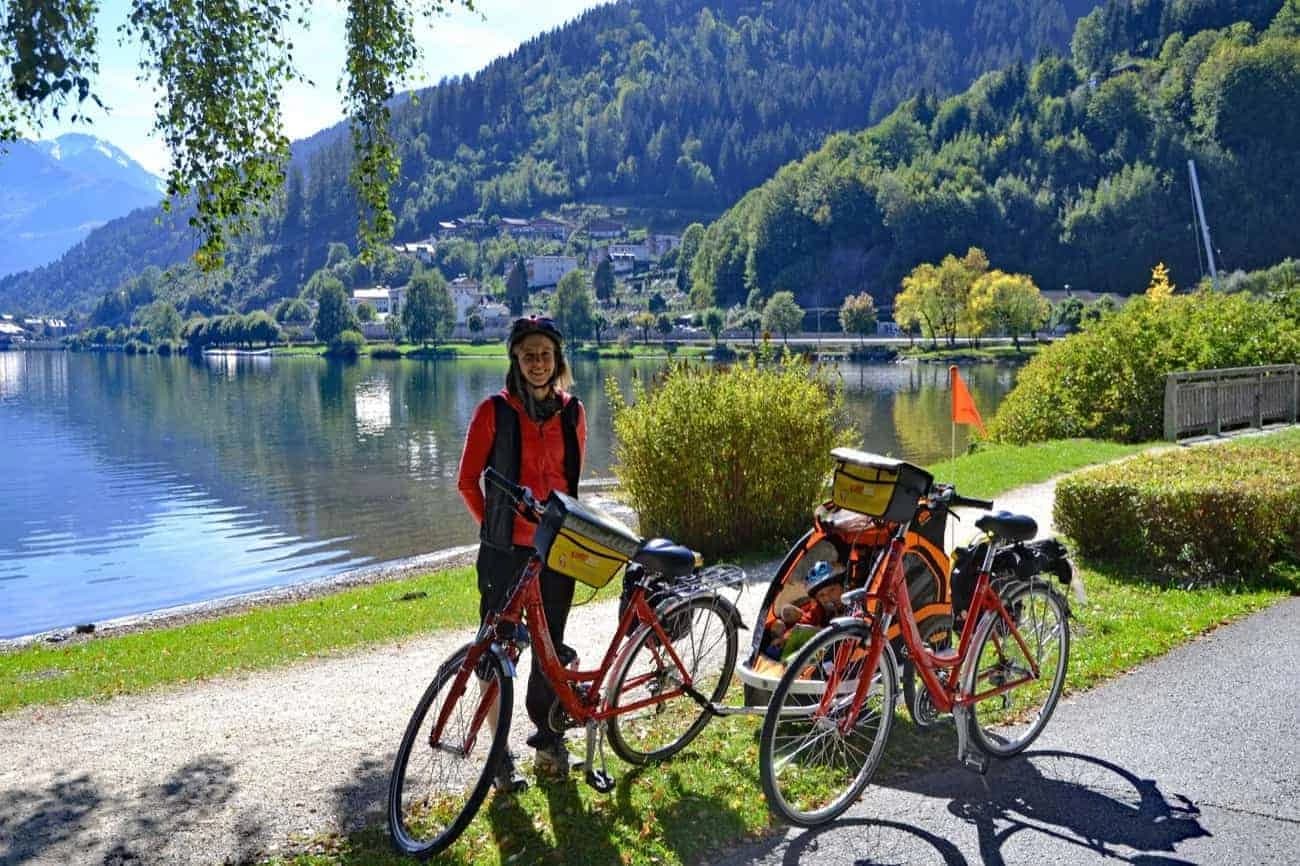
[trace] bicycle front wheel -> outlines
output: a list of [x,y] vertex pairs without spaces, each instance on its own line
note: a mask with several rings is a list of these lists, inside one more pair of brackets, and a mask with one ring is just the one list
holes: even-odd
[[[833,820],[859,798],[878,766],[892,726],[896,678],[892,657],[882,649],[874,670],[866,671],[871,633],[865,622],[831,626],[817,634],[793,657],[773,693],[767,709],[759,745],[761,782],[770,808],[786,822],[807,828]],[[863,676],[871,677],[860,707],[854,712],[853,697]],[[828,688],[834,688],[832,700],[822,701]]]
[[[607,726],[610,745],[616,754],[628,763],[640,764],[667,759],[687,745],[699,734],[710,718],[706,708],[685,692],[671,698],[658,700],[659,695],[682,688],[681,672],[652,628],[642,628],[633,636],[633,642],[613,676],[608,695],[608,706],[615,710],[647,701],[644,706],[614,715]],[[722,700],[730,684],[738,652],[738,628],[734,611],[722,600],[712,596],[698,596],[675,603],[658,612],[659,619],[696,691],[713,704]]]
[[[463,670],[469,645],[458,650],[440,669],[418,703],[399,746],[390,781],[388,800],[388,823],[393,842],[402,853],[424,858],[444,850],[458,838],[478,811],[492,782],[493,771],[505,753],[513,701],[512,683],[497,656],[488,650],[473,671]],[[435,729],[444,717],[443,728],[435,740]]]
[[[972,637],[975,654],[974,668],[965,684],[967,690],[977,695],[1009,682],[1024,680],[1021,684],[1000,694],[990,696],[973,704],[968,715],[970,735],[983,750],[998,757],[1014,756],[1028,747],[1041,732],[1053,713],[1062,692],[1069,656],[1069,635],[1066,606],[1060,596],[1045,584],[1035,581],[1008,594],[1003,602],[1029,652],[1028,657],[1002,618],[995,613],[986,614]],[[1040,675],[1032,679],[1031,657]]]

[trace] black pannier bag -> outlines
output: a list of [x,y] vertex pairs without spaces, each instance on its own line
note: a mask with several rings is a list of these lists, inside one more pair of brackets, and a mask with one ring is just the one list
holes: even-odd
[[[1073,567],[1069,559],[1069,550],[1056,537],[1018,543],[997,552],[990,574],[995,586],[1010,580],[1026,581],[1036,575],[1047,574],[1055,576],[1062,585],[1069,585],[1073,576]],[[959,547],[954,550],[950,582],[955,624],[958,630],[971,603],[979,571],[987,552],[987,540],[972,545]]]

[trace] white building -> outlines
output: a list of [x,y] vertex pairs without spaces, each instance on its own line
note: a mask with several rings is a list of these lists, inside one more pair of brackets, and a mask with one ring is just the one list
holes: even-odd
[[465,323],[470,311],[481,304],[482,296],[480,284],[464,275],[454,278],[448,286],[456,313],[455,321],[457,325]]
[[436,244],[430,240],[418,242],[398,243],[392,245],[393,250],[400,254],[410,255],[428,266],[433,263],[436,250]]
[[615,260],[621,256],[629,256],[635,261],[648,262],[652,257],[650,249],[646,242],[640,243],[611,243],[608,247],[606,253],[611,260]]
[[578,267],[577,257],[557,255],[554,256],[536,256],[525,259],[525,268],[528,280],[527,284],[530,289],[557,285],[561,278]]
[[406,289],[379,286],[371,288],[354,290],[348,304],[354,313],[361,303],[368,303],[381,318],[386,316],[399,314],[404,303]]

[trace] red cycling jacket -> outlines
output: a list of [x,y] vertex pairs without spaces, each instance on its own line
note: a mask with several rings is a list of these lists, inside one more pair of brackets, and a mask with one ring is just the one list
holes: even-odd
[[[520,469],[518,483],[529,487],[539,502],[555,490],[566,491],[564,436],[560,412],[540,423],[529,418],[520,400],[504,389],[500,393],[518,414],[521,439]],[[485,511],[485,499],[481,476],[489,461],[496,438],[496,423],[493,397],[488,397],[477,406],[468,429],[459,467],[457,487],[476,523],[482,524]],[[521,517],[515,517],[512,543],[523,546],[532,546],[535,527]],[[579,467],[584,463],[587,428],[584,408],[579,404],[576,431],[579,450]],[[575,398],[560,390],[559,395],[563,404]]]

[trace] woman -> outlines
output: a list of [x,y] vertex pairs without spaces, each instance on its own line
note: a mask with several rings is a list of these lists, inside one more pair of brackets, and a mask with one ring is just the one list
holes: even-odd
[[[509,479],[530,488],[539,501],[557,489],[576,497],[586,442],[586,413],[580,401],[564,390],[573,382],[563,354],[563,335],[549,318],[532,316],[515,320],[508,339],[509,369],[504,390],[480,402],[471,420],[459,468],[458,488],[473,518],[480,523],[480,546],[476,563],[481,617],[504,606],[506,589],[522,570],[532,552],[534,526],[516,514],[508,498],[494,486],[481,487],[481,475],[489,465]],[[550,730],[547,719],[556,695],[535,664],[529,676],[526,699],[527,712],[537,729],[527,742],[536,749],[536,772],[561,777],[568,772],[568,756],[562,736]],[[539,582],[551,640],[561,655],[572,652],[562,642],[574,592],[574,580],[544,568]],[[515,791],[524,784],[509,754],[495,776],[498,789]]]

